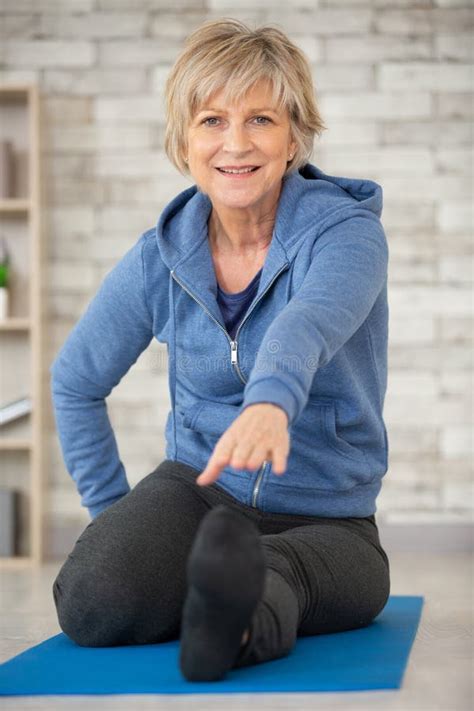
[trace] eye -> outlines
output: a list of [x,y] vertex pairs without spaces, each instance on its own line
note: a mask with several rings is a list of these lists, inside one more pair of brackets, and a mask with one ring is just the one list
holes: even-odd
[[[208,121],[217,120],[218,120],[218,118],[213,116],[209,117],[208,117],[201,122],[203,124],[207,124]],[[263,119],[264,119],[264,121],[272,122],[273,121],[269,118],[264,116],[258,116],[254,118]],[[216,124],[210,124],[213,126]],[[262,125],[266,125],[264,124],[259,124]]]

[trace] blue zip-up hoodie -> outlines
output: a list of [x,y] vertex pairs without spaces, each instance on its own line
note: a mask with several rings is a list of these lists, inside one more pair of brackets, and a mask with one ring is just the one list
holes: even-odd
[[216,298],[216,278],[208,241],[207,222],[212,206],[209,196],[193,186],[181,192],[163,209],[156,226],[144,232],[104,279],[98,291],[60,349],[50,369],[55,418],[65,463],[92,517],[130,491],[104,401],[153,338],[167,345],[171,407],[165,424],[166,457],[203,470],[219,438],[247,405],[267,401],[282,407],[289,417],[290,450],[284,475],[273,474],[270,460],[254,471],[225,466],[215,484],[246,505],[268,512],[331,517],[365,517],[374,513],[382,479],[388,468],[388,443],[383,411],[387,380],[388,315],[387,288],[388,246],[381,220],[382,188],[376,181],[330,176],[308,162],[303,168],[284,177],[272,237],[256,293],[232,340],[227,332]]

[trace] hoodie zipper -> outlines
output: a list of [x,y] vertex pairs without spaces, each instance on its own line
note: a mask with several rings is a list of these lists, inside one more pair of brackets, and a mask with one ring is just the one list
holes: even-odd
[[[238,365],[237,346],[238,344],[237,337],[242,326],[257,304],[268,290],[280,273],[285,270],[289,263],[287,262],[274,276],[266,288],[258,298],[239,324],[235,336],[235,340],[231,339],[227,331],[210,312],[205,305],[188,290],[176,276],[173,269],[170,273],[173,279],[200,305],[217,325],[222,329],[230,343],[231,351],[231,363],[235,368],[240,378],[245,385],[246,381]],[[261,483],[268,461],[265,459],[259,470],[254,488],[252,494],[252,506],[257,508],[256,503]]]
[[267,463],[269,463],[265,459],[259,471],[255,485],[252,494],[252,506],[257,508],[256,501],[257,503],[257,498],[260,487],[260,485]]
[[268,290],[280,273],[289,265],[288,261],[274,276],[263,292],[253,304],[240,323],[235,334],[235,340],[231,339],[227,331],[211,313],[204,304],[189,291],[176,276],[173,269],[170,273],[173,279],[198,303],[225,334],[229,342],[231,350],[231,362],[244,385],[247,382],[239,368],[237,350],[238,344],[237,337],[241,328],[257,304]]

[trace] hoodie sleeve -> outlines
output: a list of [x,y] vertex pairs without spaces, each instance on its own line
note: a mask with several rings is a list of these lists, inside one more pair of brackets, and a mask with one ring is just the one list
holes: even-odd
[[257,354],[256,362],[244,390],[242,409],[258,402],[270,402],[283,408],[289,418],[288,427],[298,417],[306,405],[316,370],[328,363],[340,347],[344,345],[367,318],[386,280],[389,254],[384,230],[377,215],[360,213],[351,215],[324,230],[315,242],[311,264],[300,288],[267,329]]
[[120,460],[116,440],[109,420],[105,399],[153,339],[152,320],[146,301],[143,261],[143,249],[146,238],[144,234],[105,277],[98,291],[60,349],[49,370],[51,377],[51,390],[55,421],[65,463],[81,497],[81,504],[88,509],[93,518],[104,509],[130,491],[123,465]]

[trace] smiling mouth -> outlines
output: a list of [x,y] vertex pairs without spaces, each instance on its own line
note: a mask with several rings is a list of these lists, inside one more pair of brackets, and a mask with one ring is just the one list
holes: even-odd
[[230,172],[226,172],[216,166],[216,169],[221,175],[232,178],[238,178],[242,179],[251,176],[259,170],[261,166],[257,166],[251,170],[243,172],[236,173]]

